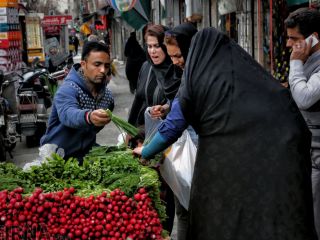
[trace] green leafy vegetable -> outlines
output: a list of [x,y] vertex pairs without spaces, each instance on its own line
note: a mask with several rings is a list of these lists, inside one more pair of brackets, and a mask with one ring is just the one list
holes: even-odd
[[124,131],[130,135],[134,137],[138,135],[139,132],[138,128],[135,127],[126,121],[115,115],[108,109],[106,111],[109,116],[110,116],[111,120],[116,126]]

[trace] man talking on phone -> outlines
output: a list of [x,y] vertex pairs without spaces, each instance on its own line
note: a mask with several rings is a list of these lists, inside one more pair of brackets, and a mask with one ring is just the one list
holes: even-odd
[[320,13],[316,9],[306,8],[300,8],[289,15],[285,21],[288,36],[287,47],[292,48],[290,59],[289,83],[292,95],[300,110],[312,134],[311,156],[312,162],[312,184],[314,209],[315,225],[318,237],[320,240],[320,45],[319,41],[320,33]]

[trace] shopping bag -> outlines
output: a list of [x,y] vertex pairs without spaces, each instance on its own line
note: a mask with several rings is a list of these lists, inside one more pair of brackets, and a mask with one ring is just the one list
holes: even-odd
[[145,111],[144,115],[145,121],[145,139],[144,144],[148,144],[152,138],[157,132],[158,128],[162,122],[162,120],[160,119],[155,119],[151,117],[150,111],[151,107],[148,107]]
[[161,175],[166,182],[170,187],[184,208],[188,210],[189,204],[191,184],[193,175],[195,161],[196,157],[197,149],[190,136],[189,131],[185,130],[180,138],[170,147],[165,151],[165,157],[164,161],[160,166],[160,171]]

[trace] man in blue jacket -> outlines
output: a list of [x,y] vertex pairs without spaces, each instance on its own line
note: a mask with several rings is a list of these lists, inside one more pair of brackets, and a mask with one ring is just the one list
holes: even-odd
[[64,82],[58,90],[55,96],[53,106],[48,125],[47,131],[40,141],[41,145],[48,144],[54,144],[65,151],[65,159],[72,157],[77,157],[81,163],[83,157],[92,147],[96,142],[96,135],[104,126],[110,122],[110,119],[104,110],[107,109],[113,110],[114,106],[114,101],[111,92],[107,87],[111,73],[111,61],[108,47],[104,44],[97,42],[87,42],[83,48],[80,64],[75,64],[69,73]]

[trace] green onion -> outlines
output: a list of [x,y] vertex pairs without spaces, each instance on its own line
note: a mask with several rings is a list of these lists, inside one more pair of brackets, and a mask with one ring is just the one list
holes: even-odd
[[104,111],[108,114],[111,119],[111,120],[117,127],[121,129],[125,132],[133,137],[137,136],[139,132],[138,128],[135,127],[126,121],[115,115],[108,109]]

